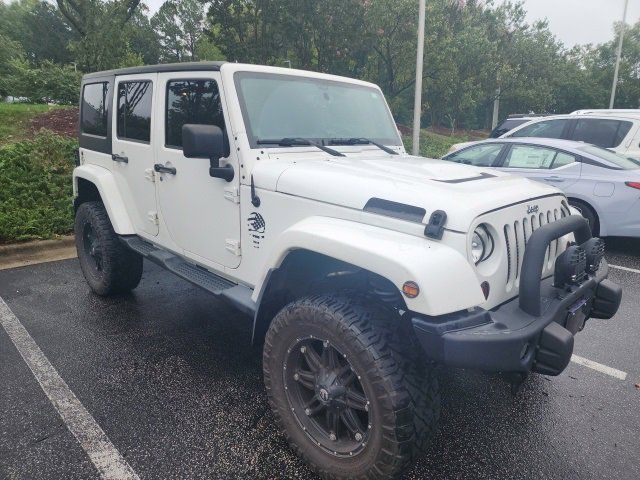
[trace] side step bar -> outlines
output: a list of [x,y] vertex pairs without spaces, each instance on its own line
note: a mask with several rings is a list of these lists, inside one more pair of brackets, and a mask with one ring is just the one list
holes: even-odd
[[226,298],[243,312],[254,315],[256,308],[255,302],[251,299],[252,289],[242,285],[238,285],[202,267],[187,262],[178,256],[173,254],[146,241],[135,235],[120,236],[124,244],[147,259],[153,262],[197,286],[215,295],[222,296]]

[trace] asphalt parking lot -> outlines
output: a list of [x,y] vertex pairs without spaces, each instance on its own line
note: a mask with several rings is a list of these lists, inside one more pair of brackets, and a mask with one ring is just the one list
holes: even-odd
[[[133,294],[106,300],[91,294],[75,258],[0,271],[0,296],[84,409],[115,448],[115,454],[141,479],[196,478],[315,478],[305,465],[290,451],[273,423],[262,386],[260,350],[250,346],[250,320],[224,303],[147,262],[142,283]],[[607,257],[612,266],[610,277],[624,287],[623,305],[613,320],[592,320],[576,339],[575,354],[599,364],[591,367],[573,362],[559,378],[532,375],[515,398],[501,379],[469,371],[442,369],[443,411],[439,431],[429,452],[416,465],[407,478],[470,479],[640,479],[640,361],[640,241],[610,239]],[[99,471],[50,401],[4,327],[0,332],[0,479],[100,479]]]

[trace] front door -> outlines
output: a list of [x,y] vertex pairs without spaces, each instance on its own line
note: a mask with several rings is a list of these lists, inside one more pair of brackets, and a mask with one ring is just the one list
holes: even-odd
[[136,233],[145,236],[156,236],[158,232],[158,225],[156,199],[156,191],[153,181],[152,169],[155,162],[153,144],[157,141],[153,138],[155,113],[154,96],[157,74],[117,76],[114,94],[114,110],[112,132],[112,171],[136,229]]
[[231,164],[236,174],[231,182],[209,176],[209,158],[186,158],[182,151],[182,125],[187,124],[206,124],[219,126],[228,137],[230,131],[220,79],[219,72],[176,72],[158,74],[158,88],[162,89],[163,94],[157,96],[160,100],[162,124],[158,129],[161,139],[156,145],[157,179],[156,183],[161,220],[166,229],[172,243],[182,250],[184,255],[207,266],[220,269],[224,267],[235,268],[240,264],[240,240],[239,167],[235,149],[231,149],[228,156],[220,160],[220,165]]

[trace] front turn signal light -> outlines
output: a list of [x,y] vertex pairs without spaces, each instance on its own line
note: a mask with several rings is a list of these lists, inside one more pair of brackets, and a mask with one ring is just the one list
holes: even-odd
[[409,298],[414,298],[418,296],[419,292],[420,292],[419,287],[415,282],[411,281],[408,281],[403,284],[402,290],[404,295]]

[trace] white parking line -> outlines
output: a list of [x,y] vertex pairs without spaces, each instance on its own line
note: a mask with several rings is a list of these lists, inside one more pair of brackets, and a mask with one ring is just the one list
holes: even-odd
[[627,271],[640,274],[640,270],[622,266],[614,265],[609,264],[609,267],[620,270]]
[[616,369],[590,360],[579,356],[574,354],[571,358],[572,362],[579,364],[608,375],[621,380],[625,380],[627,376],[627,373]]
[[30,369],[43,390],[71,432],[89,457],[103,479],[138,480],[138,476],[131,467],[120,454],[104,432],[70,389],[14,314],[0,296],[0,322]]

